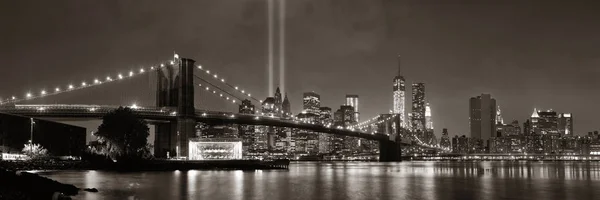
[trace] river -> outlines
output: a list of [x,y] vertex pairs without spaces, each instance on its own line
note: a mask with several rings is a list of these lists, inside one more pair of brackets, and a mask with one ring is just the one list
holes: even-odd
[[526,199],[565,200],[600,199],[600,162],[521,162],[412,162],[390,163],[364,162],[304,162],[292,163],[289,170],[237,171],[183,171],[123,173],[100,171],[66,171],[40,172],[41,175],[82,188],[97,188],[99,193],[82,192],[72,199],[98,200],[103,199],[143,199],[154,200],[177,199],[240,200],[273,200],[284,199],[288,200],[311,199],[315,200],[410,199],[480,199],[484,200],[505,199]]

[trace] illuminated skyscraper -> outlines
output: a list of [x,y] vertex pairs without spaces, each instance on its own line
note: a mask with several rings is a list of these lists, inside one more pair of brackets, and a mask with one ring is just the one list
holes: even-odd
[[568,113],[563,113],[559,115],[558,120],[558,125],[559,131],[561,134],[562,135],[573,135],[573,121],[572,114]]
[[282,111],[282,101],[283,103],[282,95],[280,91],[280,89],[281,88],[277,87],[276,92],[274,94],[274,103],[276,111],[278,111],[278,113],[281,109]]
[[[256,137],[255,136],[255,126],[251,125],[238,125],[239,138],[243,139],[242,140],[242,146],[243,154],[244,156],[248,156],[251,154],[256,152],[255,146],[254,145]],[[251,102],[250,100],[246,99],[245,100],[244,99],[239,107],[239,113],[244,114],[255,114],[255,107]]]
[[448,131],[445,127],[442,132],[442,136],[439,145],[440,143],[440,147],[446,150],[450,150],[452,146],[448,133]]
[[360,121],[359,116],[359,108],[358,110],[359,96],[357,95],[346,95],[346,105],[352,106],[354,110],[354,118],[356,121]]
[[426,103],[425,115],[426,123],[426,129],[430,130],[433,129],[433,124],[432,119],[431,108],[429,103]]
[[549,134],[553,135],[557,135],[559,134],[558,123],[558,116],[557,112],[554,111],[550,109],[551,110],[542,111],[535,109],[534,108],[534,112],[531,117],[532,124],[533,130],[536,134],[546,135]]
[[482,94],[482,95],[475,97],[470,98],[469,104],[470,110],[470,118],[469,116],[470,124],[470,129],[471,137],[477,139],[481,139],[485,141],[496,134],[496,121],[497,113],[496,100],[492,98],[490,94]]
[[496,124],[504,124],[503,119],[501,115],[501,113],[500,106],[497,106],[497,113],[496,120]]
[[[330,153],[331,149],[332,135],[324,133],[319,133],[318,136],[318,141],[319,145],[318,146],[319,150],[318,152],[322,154]],[[328,107],[320,107],[320,113],[318,122],[323,125],[333,124],[333,116],[332,109]]]
[[393,82],[393,114],[400,115],[400,122],[402,127],[406,127],[405,110],[405,80],[403,76],[401,75],[400,70],[400,56],[398,56],[398,74],[394,77]]
[[412,84],[412,110],[411,129],[414,131],[421,131],[423,134],[425,131],[426,123],[425,114],[426,110],[425,105],[425,87],[424,83],[416,83]]
[[282,109],[284,113],[284,117],[288,117],[292,116],[291,109],[291,105],[289,100],[288,97],[287,93],[286,92],[284,99],[282,103]]
[[319,109],[320,107],[320,95],[314,92],[305,92],[303,95],[303,112],[312,114],[316,116],[318,116],[320,111]]

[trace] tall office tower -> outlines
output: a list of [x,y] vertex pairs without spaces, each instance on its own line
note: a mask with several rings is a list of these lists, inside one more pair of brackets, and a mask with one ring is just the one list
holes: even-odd
[[[275,135],[273,127],[267,126],[255,126],[254,143],[254,147],[258,153],[262,153],[267,152],[275,146],[275,142],[274,137]],[[267,97],[262,103],[262,110],[261,108],[262,113],[268,116],[275,116],[276,114],[275,99],[272,97]]]
[[320,102],[320,95],[314,92],[305,92],[303,95],[303,112],[312,114],[316,116],[320,115],[319,114]]
[[497,107],[496,123],[494,124],[504,124],[503,119],[501,115],[501,113],[500,106],[497,106]]
[[[538,137],[536,139],[536,148],[539,153],[548,153],[557,152],[559,149],[559,144],[558,140],[560,133],[558,126],[558,113],[550,109],[551,110],[542,111],[534,109],[534,113],[532,115],[532,124],[533,130]],[[541,141],[541,145],[539,144]],[[541,152],[539,151],[541,148]]]
[[358,109],[359,103],[359,96],[357,95],[348,95],[347,93],[346,98],[346,105],[352,106],[354,109],[354,113],[355,117],[354,117],[357,122],[360,121],[359,116],[359,107]]
[[573,135],[573,121],[572,114],[568,113],[563,113],[558,116],[558,128],[561,135]]
[[274,99],[275,111],[276,109],[277,113],[281,113],[282,107],[282,103],[283,101],[281,92],[279,87],[277,87],[276,92],[275,92],[273,97]]
[[558,126],[558,113],[552,110],[540,111],[536,109],[534,109],[534,114],[533,112],[531,117],[532,127],[532,131],[536,133],[536,134],[547,135],[547,134],[558,135],[560,132]]
[[412,110],[411,129],[414,131],[419,131],[422,133],[426,132],[425,131],[426,123],[425,114],[426,110],[425,105],[425,87],[424,83],[416,83],[412,84]]
[[430,104],[428,103],[426,103],[425,115],[426,125],[426,129],[428,130],[432,130],[434,129],[433,126],[431,110]]
[[[528,136],[528,135],[532,135],[532,127],[530,119],[527,119],[523,124],[523,135]],[[537,112],[535,111],[533,112],[537,114]]]
[[405,80],[403,76],[401,75],[400,70],[400,56],[398,56],[398,74],[394,77],[393,82],[393,110],[392,108],[393,114],[400,115],[400,126],[402,127],[406,127],[407,121],[406,123],[405,112]]
[[[319,147],[319,151],[317,151],[321,154],[326,154],[331,152],[331,145],[332,135],[324,133],[320,133],[318,136]],[[320,113],[318,123],[319,123],[326,126],[333,123],[333,116],[332,109],[328,107],[320,107]]]
[[282,103],[282,109],[284,113],[283,117],[290,117],[292,116],[291,109],[291,105],[289,100],[288,97],[287,93],[286,92],[284,99]]
[[[314,131],[303,129],[299,129],[293,133],[293,139],[295,142],[295,153],[302,156],[305,155],[315,155],[319,153],[319,134]],[[304,122],[316,122],[318,115],[316,116],[312,114],[306,113],[299,113],[297,116],[298,119]]]
[[442,136],[440,140],[440,147],[444,148],[442,149],[450,150],[452,145],[451,144],[450,139],[448,133],[448,131],[445,127],[442,131]]
[[496,123],[496,100],[492,98],[490,94],[482,94],[482,95],[475,97],[470,98],[469,109],[470,107],[470,133],[472,138],[476,139],[480,139],[485,141],[492,137],[496,132],[495,121]]
[[[251,153],[255,153],[256,151],[253,147],[255,136],[255,126],[251,125],[239,125],[238,128],[239,136],[242,140],[242,152],[243,156],[248,157]],[[254,114],[255,112],[255,108],[251,101],[247,99],[244,99],[239,107],[239,113],[246,114]]]

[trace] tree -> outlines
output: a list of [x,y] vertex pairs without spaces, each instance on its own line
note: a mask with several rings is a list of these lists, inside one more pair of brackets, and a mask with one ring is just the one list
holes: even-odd
[[47,154],[47,149],[46,149],[39,144],[34,144],[28,143],[24,145],[22,152],[22,153],[28,156],[33,159],[42,158],[46,156]]
[[137,117],[130,108],[119,107],[119,108],[110,112],[104,116],[102,124],[99,126],[96,134],[102,142],[106,143],[106,153],[114,159],[125,158],[142,158],[147,150],[147,138],[149,135],[149,129],[146,121]]

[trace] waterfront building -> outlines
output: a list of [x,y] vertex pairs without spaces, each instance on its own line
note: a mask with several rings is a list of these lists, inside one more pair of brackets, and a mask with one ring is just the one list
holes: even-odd
[[238,160],[242,159],[242,141],[237,138],[201,138],[191,138],[189,142],[189,160]]

